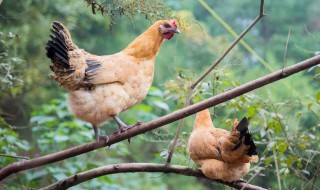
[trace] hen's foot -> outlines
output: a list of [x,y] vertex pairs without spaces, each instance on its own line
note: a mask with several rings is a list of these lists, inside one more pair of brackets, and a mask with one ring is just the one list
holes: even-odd
[[95,135],[95,139],[97,142],[104,141],[107,143],[109,141],[109,137],[105,135],[100,135],[100,134],[99,130],[97,126],[93,125],[93,127]]
[[109,141],[109,137],[106,135],[99,135],[98,138],[98,140],[96,139],[98,142],[103,141],[105,141],[107,143]]
[[247,181],[241,178],[233,182],[234,184],[239,183],[249,183]]

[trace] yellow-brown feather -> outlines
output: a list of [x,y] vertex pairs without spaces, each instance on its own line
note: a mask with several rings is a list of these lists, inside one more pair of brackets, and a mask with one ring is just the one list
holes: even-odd
[[[202,171],[207,177],[231,182],[236,180],[245,175],[249,170],[250,166],[250,162],[258,162],[258,155],[249,156],[247,153],[250,145],[241,144],[240,147],[234,150],[234,148],[239,141],[240,133],[236,129],[236,127],[239,123],[237,119],[234,122],[231,131],[214,127],[211,119],[209,110],[204,110],[197,113],[194,124],[193,130],[189,138],[188,146],[190,157],[194,162],[201,166]],[[245,141],[243,137],[241,141]]]

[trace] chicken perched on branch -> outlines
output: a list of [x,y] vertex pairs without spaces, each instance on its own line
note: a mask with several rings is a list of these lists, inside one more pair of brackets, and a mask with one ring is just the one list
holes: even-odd
[[196,163],[201,166],[201,169],[205,176],[214,179],[218,179],[229,182],[238,180],[248,172],[250,168],[250,162],[258,162],[258,158],[256,148],[251,134],[248,130],[248,126],[249,124],[247,119],[243,118],[240,122],[236,119],[233,124],[231,131],[214,127],[211,119],[209,110],[207,109],[197,113],[193,130],[189,138],[188,145],[190,157]]
[[165,39],[171,40],[175,33],[180,33],[175,20],[161,20],[156,22],[132,42],[123,50],[115,54],[111,55],[100,56],[91,54],[82,49],[78,48],[72,41],[71,36],[67,28],[62,24],[58,22],[53,22],[51,31],[52,33],[46,47],[47,53],[47,57],[51,59],[52,64],[50,66],[52,72],[51,77],[70,92],[68,99],[70,108],[74,115],[83,120],[91,123],[93,127],[97,142],[100,138],[98,127],[106,121],[112,118],[117,122],[121,132],[125,131],[128,127],[118,118],[118,114],[124,111],[143,100],[147,93],[152,83],[154,74],[154,65],[156,57],[161,46]]

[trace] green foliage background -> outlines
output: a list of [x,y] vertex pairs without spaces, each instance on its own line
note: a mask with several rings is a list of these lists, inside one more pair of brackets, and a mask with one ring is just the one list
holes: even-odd
[[[234,39],[198,1],[191,0],[179,1],[132,1],[126,0],[100,1],[56,0],[52,1],[30,0],[3,1],[0,8],[0,154],[33,158],[55,152],[93,140],[93,130],[89,124],[76,119],[69,113],[65,99],[67,93],[49,78],[49,61],[46,57],[44,48],[47,41],[51,22],[57,20],[63,22],[70,30],[75,43],[90,52],[99,55],[117,53],[149,26],[154,20],[173,17],[179,20],[182,33],[164,44],[160,51],[157,59],[154,83],[146,99],[142,102],[119,116],[128,123],[133,123],[138,120],[145,122],[155,119],[182,107],[186,97],[187,88],[226,48]],[[260,161],[245,178],[249,179],[253,176],[252,184],[275,189],[320,189],[320,182],[316,175],[319,171],[320,134],[320,93],[319,86],[320,66],[308,70],[210,109],[215,125],[226,129],[230,127],[234,117],[251,116],[250,126],[258,146]],[[198,86],[193,95],[194,103],[284,67],[308,58],[320,52],[320,13],[317,7],[319,0],[285,0],[283,1],[265,1],[266,17],[254,27],[244,39],[267,62],[268,68],[240,45]],[[138,162],[164,163],[167,155],[167,149],[175,133],[177,122],[133,138],[130,146],[127,142],[122,142],[109,147],[43,167],[16,174],[0,184],[0,188],[13,190],[18,189],[39,188],[78,172],[113,163]],[[174,175],[140,173],[112,175],[101,177],[87,182],[70,189],[213,189],[224,189],[223,186],[192,178]],[[207,1],[208,5],[239,34],[248,25],[258,13],[259,1],[246,1],[227,0],[223,1]],[[185,121],[182,135],[172,163],[197,167],[188,157],[186,143],[192,128],[193,116]],[[116,130],[115,123],[111,120],[101,128],[103,133],[109,134]],[[0,168],[19,159],[0,155]],[[283,63],[285,46],[290,27],[290,35],[286,58]]]

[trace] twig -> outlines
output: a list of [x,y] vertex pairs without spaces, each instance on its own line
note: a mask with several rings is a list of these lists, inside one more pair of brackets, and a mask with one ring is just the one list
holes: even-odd
[[247,28],[240,34],[237,38],[227,49],[223,55],[218,58],[215,62],[206,72],[202,74],[196,82],[195,81],[193,85],[191,85],[192,90],[193,89],[194,89],[196,85],[212,71],[225,57],[233,48],[251,29],[264,15],[265,17],[264,10],[264,0],[261,0],[260,6],[260,10],[259,14]]
[[320,163],[318,163],[315,174],[313,180],[311,190],[313,190],[315,187],[316,180],[319,174],[320,168]]
[[[191,100],[193,91],[198,84],[217,66],[220,64],[220,63],[228,54],[238,43],[251,29],[264,15],[265,17],[264,10],[264,0],[261,0],[259,14],[253,21],[236,39],[227,49],[208,69],[190,86],[186,100],[184,104],[184,108],[188,106]],[[182,118],[179,122],[178,128],[172,144],[170,147],[169,153],[166,162],[169,165],[177,144],[182,128],[183,124],[183,120]]]
[[[173,142],[170,147],[169,150],[168,156],[166,160],[166,164],[170,164],[173,154],[175,150],[175,148],[177,144],[179,137],[181,133],[184,120],[184,118],[183,118],[179,120],[178,127],[176,134],[173,140]],[[189,91],[186,99],[184,104],[184,108],[188,106],[189,106],[192,96],[193,92],[193,88],[189,88]]]
[[134,127],[122,133],[113,134],[109,136],[109,141],[106,143],[105,141],[93,142],[70,148],[65,150],[29,160],[13,163],[5,167],[0,170],[0,181],[11,175],[11,174],[37,167],[56,162],[85,153],[107,146],[111,145],[124,140],[152,130],[186,117],[208,108],[230,100],[253,90],[260,88],[266,85],[287,77],[291,75],[319,64],[320,62],[320,55],[318,55],[286,68],[275,72],[252,81],[243,85],[237,87],[203,101],[174,112],[157,119]]
[[10,155],[4,154],[0,154],[0,157],[7,157],[19,159],[30,160],[30,158],[25,156],[20,156]]
[[263,169],[262,168],[258,170],[246,183],[240,190],[246,190],[244,189],[248,186],[246,185],[250,185],[249,184],[256,176],[260,174],[260,173]]
[[164,164],[139,163],[125,163],[123,164],[118,164],[100,167],[76,174],[65,179],[57,182],[49,186],[45,187],[39,190],[49,190],[66,189],[70,187],[74,186],[88,180],[99,177],[105,175],[118,173],[141,172],[162,172],[166,174],[172,173],[181,175],[198,177],[200,178],[204,178],[208,180],[221,183],[228,186],[233,187],[237,189],[241,189],[245,185],[247,185],[245,189],[248,190],[268,190],[258,186],[252,185],[240,180],[235,182],[230,183],[219,180],[210,179],[205,176],[199,169],[193,169],[189,167],[176,165],[168,166]]
[[[275,165],[277,179],[278,185],[278,189],[281,190],[281,180],[279,170],[278,162],[275,150],[274,149],[272,150],[273,156],[273,157]],[[269,131],[267,131],[267,136],[270,144],[272,141],[273,140],[271,135]]]
[[286,62],[286,58],[288,46],[291,32],[291,25],[288,32],[288,34],[286,42],[284,54],[283,59],[283,68]]
[[301,155],[298,154],[298,151],[297,153],[292,145],[287,133],[283,124],[279,116],[277,109],[274,105],[273,102],[271,105],[273,110],[274,110],[277,120],[279,123],[283,134],[284,134],[286,141],[288,144],[290,149],[297,157],[301,158]]

